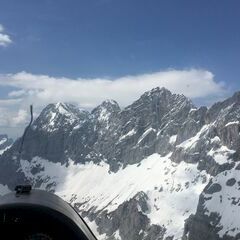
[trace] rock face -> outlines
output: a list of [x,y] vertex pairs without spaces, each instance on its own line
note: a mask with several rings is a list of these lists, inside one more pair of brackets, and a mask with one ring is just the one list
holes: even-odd
[[53,191],[68,201],[84,216],[100,239],[125,240],[188,239],[192,240],[205,239],[239,239],[240,231],[240,176],[239,172],[240,136],[240,93],[236,93],[232,97],[209,108],[203,107],[197,108],[186,96],[174,94],[164,88],[156,88],[145,93],[132,104],[122,110],[114,100],[106,100],[90,112],[80,109],[74,105],[63,103],[51,104],[46,107],[34,122],[25,139],[21,156],[18,151],[21,139],[16,140],[12,147],[0,155],[0,183],[8,186],[11,190],[19,182],[29,182],[35,186],[49,191]]
[[[116,210],[108,214],[106,210],[97,215],[98,216],[94,219],[99,226],[99,230],[98,228],[100,234],[105,234],[112,237],[108,239],[115,239],[116,235],[116,231],[118,234],[122,239],[132,239],[136,240],[143,239],[147,240],[148,239],[163,239],[165,231],[165,229],[157,225],[150,225],[150,220],[145,214],[149,209],[147,202],[148,197],[145,193],[139,192],[132,198],[124,203],[120,204]],[[148,231],[148,235],[143,234]]]

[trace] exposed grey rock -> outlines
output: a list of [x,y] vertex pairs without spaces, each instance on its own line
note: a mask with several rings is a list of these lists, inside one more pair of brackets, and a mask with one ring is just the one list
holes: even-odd
[[[114,239],[116,231],[119,231],[119,234],[122,239],[145,240],[162,240],[164,236],[165,232],[165,228],[157,225],[151,225],[149,219],[145,214],[149,209],[147,202],[148,196],[143,192],[139,192],[132,198],[128,201],[118,206],[116,210],[110,213],[105,210],[95,213],[93,218],[97,224],[99,233],[101,234],[105,233],[107,235],[106,240]],[[83,214],[91,219],[92,217],[91,211]]]
[[[26,135],[21,156],[18,151],[22,139],[17,139],[10,149],[4,152],[0,158],[0,183],[7,184],[10,189],[14,188],[16,184],[34,181],[25,177],[21,169],[20,159],[30,161],[37,156],[55,163],[68,164],[70,159],[77,163],[85,163],[91,161],[98,164],[102,161],[108,163],[112,172],[117,172],[120,167],[125,167],[130,164],[141,163],[142,159],[154,153],[158,153],[163,156],[171,154],[171,160],[177,164],[183,161],[193,164],[197,164],[199,171],[205,171],[213,177],[222,172],[228,172],[236,166],[236,170],[240,170],[240,93],[236,93],[230,98],[222,102],[217,103],[208,109],[204,107],[196,108],[189,99],[182,95],[174,94],[164,88],[156,88],[145,93],[132,104],[123,109],[113,100],[106,100],[90,112],[81,109],[71,104],[61,103],[48,105],[34,122],[31,128]],[[99,212],[93,207],[90,211],[80,213],[91,221],[95,220],[100,233],[105,233],[109,239],[115,239],[115,234],[118,230],[122,240],[148,240],[163,239],[167,228],[157,225],[151,225],[149,219],[146,214],[149,209],[146,193],[140,192],[133,198],[122,204],[114,211],[110,213],[103,209]],[[192,240],[219,239],[218,233],[219,229],[218,224],[221,217],[215,213],[205,214],[204,204],[207,199],[211,199],[212,195],[222,190],[221,184],[210,181],[200,196],[197,211],[187,219],[183,238]],[[225,150],[226,161],[222,163],[218,161],[215,154]],[[39,164],[31,168],[31,173],[35,175],[44,169]],[[47,185],[46,189],[53,192],[57,183],[52,182]],[[45,179],[34,179],[35,187],[40,186]],[[226,182],[229,187],[237,183],[230,177]],[[231,198],[232,204],[239,205],[239,199]],[[238,239],[239,234],[234,238],[230,238],[227,233],[222,239]],[[79,203],[74,206],[78,209],[84,203]],[[171,236],[165,239],[171,240]],[[188,188],[189,183],[184,186]]]
[[232,179],[228,179],[228,181],[226,183],[227,186],[232,186],[236,183],[236,179],[234,178],[230,178]]
[[199,214],[197,215],[191,215],[187,220],[185,224],[185,232],[183,236],[183,240],[218,240],[220,239],[217,234],[217,232],[221,229],[213,228],[211,224],[210,225],[211,220],[218,221],[219,217],[214,214],[211,215],[211,217],[206,219],[206,217]]
[[205,193],[210,194],[212,194],[216,192],[220,192],[222,188],[220,184],[215,183],[211,185],[205,190]]

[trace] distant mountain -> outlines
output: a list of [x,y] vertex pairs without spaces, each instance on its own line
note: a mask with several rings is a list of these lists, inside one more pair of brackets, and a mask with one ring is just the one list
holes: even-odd
[[13,143],[13,140],[11,138],[7,138],[9,137],[5,134],[0,134],[0,155],[4,153],[2,152],[4,152],[9,148],[10,148]]
[[21,139],[17,140],[0,158],[0,183],[12,190],[16,184],[22,182],[30,182],[34,187],[53,191],[72,204],[85,219],[100,239],[117,240],[155,240],[160,239],[171,240],[176,239],[191,240],[240,239],[240,233],[240,126],[240,92],[234,94],[230,99],[214,104],[211,108],[203,107],[197,108],[189,99],[182,95],[174,94],[164,88],[156,88],[145,93],[132,104],[123,109],[113,100],[105,101],[90,112],[80,109],[74,105],[63,103],[51,104],[46,107],[35,121],[26,136],[21,157],[18,152]]

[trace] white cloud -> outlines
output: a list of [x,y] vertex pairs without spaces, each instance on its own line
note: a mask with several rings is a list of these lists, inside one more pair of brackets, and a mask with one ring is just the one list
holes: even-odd
[[183,94],[188,97],[194,100],[201,99],[207,102],[210,98],[212,102],[224,97],[227,92],[223,84],[216,82],[212,73],[206,70],[198,69],[191,69],[187,70],[169,70],[146,74],[133,76],[129,75],[124,77],[113,79],[100,78],[90,79],[78,78],[80,79],[58,78],[52,77],[45,75],[36,75],[26,72],[22,72],[15,74],[8,74],[0,75],[0,86],[10,86],[19,89],[9,92],[7,100],[0,100],[0,106],[7,106],[14,111],[15,115],[12,119],[12,124],[19,124],[24,122],[24,117],[27,117],[24,112],[19,112],[19,109],[28,109],[28,105],[33,104],[37,110],[52,102],[73,102],[78,104],[82,107],[90,109],[98,105],[102,101],[106,99],[115,99],[122,107],[130,104],[146,91],[150,90],[155,87],[164,87],[175,93]]
[[19,90],[10,92],[8,97],[21,97],[23,101],[32,102],[38,105],[43,105],[52,102],[62,101],[79,103],[83,107],[94,107],[102,101],[109,98],[114,99],[124,106],[135,100],[144,92],[158,86],[161,87],[165,87],[175,93],[183,94],[192,99],[201,98],[206,98],[210,96],[218,97],[225,93],[226,91],[222,83],[218,83],[214,80],[214,76],[210,71],[192,69],[188,70],[170,70],[153,73],[134,76],[127,76],[115,79],[106,79],[102,78],[88,79],[78,78],[80,79],[56,78],[45,75],[34,75],[30,73],[22,72],[16,74],[0,75],[0,85],[19,88]]
[[0,46],[1,46],[5,47],[12,43],[12,41],[9,35],[5,33],[5,29],[4,29],[3,25],[0,24]]
[[20,97],[25,95],[26,93],[26,91],[22,89],[20,90],[12,91],[8,93],[8,96],[11,97]]
[[9,127],[14,128],[20,126],[24,126],[27,122],[27,120],[29,116],[26,110],[24,109],[18,109],[20,110],[3,107],[0,107],[1,116],[0,119],[0,126],[3,127]]
[[27,111],[22,109],[18,109],[20,110],[16,113],[18,114],[12,118],[11,122],[13,126],[21,125],[26,123],[26,118],[27,120],[28,115]]

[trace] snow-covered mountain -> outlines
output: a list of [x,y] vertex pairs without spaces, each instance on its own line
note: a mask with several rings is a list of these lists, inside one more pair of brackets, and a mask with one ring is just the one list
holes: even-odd
[[137,101],[122,110],[114,100],[107,100],[90,112],[80,109],[74,105],[62,103],[48,105],[35,121],[26,136],[21,157],[18,153],[20,138],[0,157],[0,191],[5,192],[21,182],[31,182],[35,187],[53,191],[73,205],[86,220],[100,239],[117,240],[152,240],[163,239],[167,240],[180,239],[198,240],[235,239],[240,239],[240,147],[240,93],[236,93],[232,97],[209,108],[203,107],[198,108],[188,99],[182,95],[173,94],[165,88],[156,88],[143,94]]
[[11,138],[7,138],[9,137],[5,134],[0,134],[0,155],[8,149],[10,148],[13,143],[13,140]]

